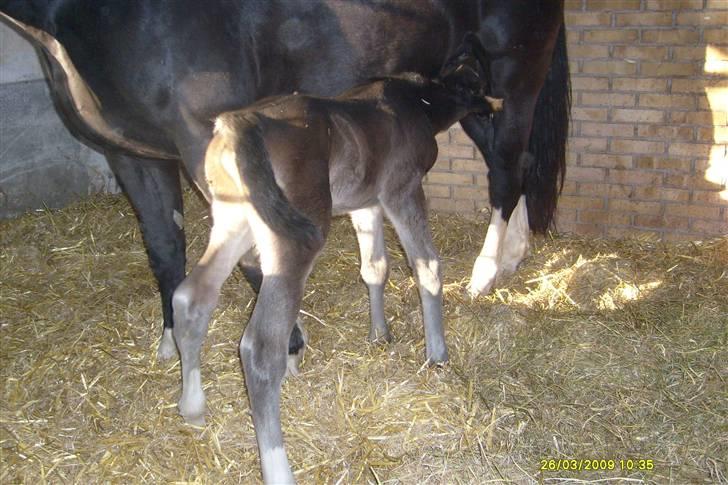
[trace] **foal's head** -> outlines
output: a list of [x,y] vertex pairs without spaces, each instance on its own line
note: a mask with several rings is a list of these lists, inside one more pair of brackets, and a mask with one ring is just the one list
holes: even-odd
[[438,77],[440,83],[448,89],[455,98],[455,102],[467,108],[469,112],[481,114],[489,114],[502,110],[503,100],[488,96],[489,88],[488,84],[490,75],[486,52],[477,36],[472,33],[467,33],[461,44],[446,62]]

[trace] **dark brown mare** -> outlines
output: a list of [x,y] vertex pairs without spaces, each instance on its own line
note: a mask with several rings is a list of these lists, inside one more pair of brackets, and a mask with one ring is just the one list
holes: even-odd
[[385,78],[350,90],[333,99],[296,95],[270,98],[243,110],[222,114],[216,119],[214,134],[203,165],[210,192],[213,222],[209,244],[201,260],[173,294],[174,337],[180,352],[183,380],[179,411],[189,423],[204,424],[205,399],[201,381],[200,353],[210,317],[217,304],[221,286],[245,254],[257,252],[263,277],[256,305],[239,345],[266,484],[294,482],[284,448],[280,420],[280,386],[285,373],[288,342],[299,312],[306,279],[325,241],[332,215],[349,214],[356,230],[361,254],[361,274],[369,289],[371,312],[370,338],[389,337],[383,306],[383,293],[388,271],[382,220],[384,213],[392,223],[405,250],[419,288],[425,332],[427,362],[434,365],[448,360],[442,322],[442,289],[440,265],[428,226],[422,180],[437,158],[435,135],[470,113],[489,115],[497,101],[486,98],[477,72],[470,69],[472,37],[440,80],[432,81],[416,74]]
[[[203,165],[205,149],[212,136],[212,121],[220,112],[238,109],[267,96],[295,91],[331,96],[372,77],[407,71],[434,77],[467,31],[476,32],[487,50],[491,95],[505,99],[504,110],[493,117],[470,115],[460,122],[487,159],[492,218],[483,248],[475,263],[469,289],[473,294],[488,292],[500,272],[513,270],[526,253],[528,228],[543,232],[551,222],[563,172],[569,100],[568,68],[563,21],[563,0],[6,0],[0,0],[0,18],[38,46],[57,108],[75,135],[106,154],[110,165],[138,214],[152,269],[160,287],[165,330],[157,355],[164,359],[176,354],[172,333],[172,293],[185,276],[185,238],[181,222],[183,210],[179,174],[180,163],[201,191],[209,196]],[[301,347],[300,332],[293,330],[291,351]]]

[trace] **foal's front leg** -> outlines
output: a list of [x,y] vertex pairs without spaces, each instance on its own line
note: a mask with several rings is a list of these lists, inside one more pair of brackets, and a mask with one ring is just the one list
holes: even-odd
[[424,192],[420,183],[413,182],[402,190],[388,191],[382,203],[388,217],[393,224],[404,249],[418,285],[421,299],[425,331],[426,357],[430,364],[444,363],[449,359],[445,342],[442,321],[442,288],[440,263],[428,225]]
[[385,242],[383,230],[383,212],[380,205],[370,207],[350,212],[351,219],[357,234],[361,258],[361,275],[368,288],[369,293],[371,325],[368,340],[372,342],[379,340],[391,341],[391,336],[389,332],[384,313],[384,287],[388,274],[388,266]]

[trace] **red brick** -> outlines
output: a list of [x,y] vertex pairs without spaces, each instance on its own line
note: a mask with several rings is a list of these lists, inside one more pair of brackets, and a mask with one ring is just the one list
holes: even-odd
[[609,80],[605,78],[590,77],[584,76],[575,76],[577,75],[571,77],[572,89],[575,91],[592,90],[590,91],[608,90],[609,86]]
[[665,114],[663,110],[640,109],[614,109],[612,112],[612,121],[625,122],[660,123],[665,120]]
[[724,207],[728,205],[728,190],[720,191],[704,191],[695,190],[693,193],[693,198],[694,202],[705,205],[716,205]]
[[424,190],[427,198],[439,197],[440,198],[450,198],[451,196],[450,190],[450,186],[435,185],[424,184]]
[[442,158],[474,158],[474,147],[471,145],[461,145],[445,144],[439,146],[439,152],[438,156]]
[[680,123],[694,125],[714,126],[714,124],[725,124],[725,120],[726,118],[725,113],[708,111],[697,111],[693,112],[672,112],[670,115],[670,121],[673,123]]
[[677,76],[692,76],[699,73],[703,69],[699,69],[695,63],[657,62],[643,62],[641,65],[641,74],[647,76],[662,76],[666,77]]
[[607,227],[607,237],[614,238],[620,238],[637,239],[653,241],[659,240],[661,236],[661,232],[634,228],[635,227]]
[[636,59],[667,60],[668,48],[660,46],[637,46],[630,45],[626,46],[614,46],[611,58],[612,57],[616,59]]
[[628,214],[608,211],[589,211],[583,210],[579,212],[578,220],[582,223],[590,223],[616,225],[629,225],[631,221],[632,216]]
[[635,187],[631,185],[610,184],[608,198],[611,199],[633,199],[635,192]]
[[611,23],[611,14],[604,12],[577,12],[567,11],[565,14],[565,19],[566,25],[591,26],[609,26]]
[[663,153],[665,145],[663,142],[646,141],[638,140],[630,140],[616,139],[611,141],[610,152],[615,153],[634,153],[638,154],[657,153]]
[[603,183],[579,183],[578,193],[581,195],[596,196],[608,196],[610,190],[611,185]]
[[719,189],[720,186],[706,179],[704,174],[691,175],[674,173],[667,173],[663,181],[663,185],[667,187],[671,187],[710,191]]
[[638,125],[638,137],[643,138],[657,138],[676,141],[692,141],[695,139],[694,128],[689,126],[677,126],[663,125],[650,124],[646,125]]
[[454,144],[461,145],[467,145],[472,144],[472,141],[467,135],[462,128],[458,127],[454,127],[449,130],[450,142]]
[[607,145],[607,140],[603,138],[570,137],[568,141],[570,150],[578,152],[602,152],[606,151]]
[[577,107],[573,107],[571,112],[571,116],[573,120],[600,121],[607,121],[608,112],[606,108],[595,108]]
[[711,146],[710,144],[686,143],[676,143],[674,142],[669,144],[668,148],[668,152],[670,156],[709,157]]
[[703,219],[720,220],[720,207],[697,205],[673,204],[667,204],[665,208],[665,214],[667,215],[680,216]]
[[586,5],[588,10],[640,10],[640,0],[587,0]]
[[635,226],[658,228],[663,228],[683,230],[687,229],[689,225],[689,219],[684,217],[675,217],[655,215],[636,215],[634,222]]
[[608,206],[609,210],[613,210],[619,212],[633,212],[643,214],[659,214],[662,209],[662,204],[658,202],[653,202],[630,200],[610,199],[608,202]]
[[610,92],[606,93],[592,93],[582,92],[579,97],[580,104],[586,106],[590,105],[595,106],[615,106],[624,107],[635,106],[636,98],[635,94],[617,93]]
[[432,167],[431,172],[450,172],[450,159],[438,158],[436,161],[435,165]]
[[667,29],[663,30],[642,30],[642,43],[648,43],[671,44],[682,45],[689,45],[698,43],[700,39],[700,32],[696,30],[686,29]]
[[589,136],[610,136],[633,137],[635,130],[634,125],[621,123],[601,123],[581,122],[581,134]]
[[604,205],[604,199],[597,197],[573,196],[561,196],[558,203],[560,207],[568,209],[570,208],[575,209],[603,209]]
[[477,200],[488,199],[488,192],[486,189],[479,187],[454,187],[454,199],[473,200]]
[[658,200],[676,202],[688,202],[690,197],[690,190],[671,189],[662,187],[648,186],[639,186],[634,188],[632,195],[634,199],[643,200]]
[[613,81],[613,89],[616,91],[642,91],[654,93],[657,92],[667,92],[667,79],[651,78],[615,78]]
[[459,185],[471,185],[473,182],[473,176],[468,174],[447,173],[435,172],[430,172],[426,177],[426,182],[430,184]]
[[728,36],[726,33],[726,29],[703,29],[703,38],[704,42],[712,44],[724,45],[728,45]]
[[631,168],[633,164],[633,157],[629,155],[593,154],[588,154],[582,154],[581,163],[582,166],[587,167],[623,168]]
[[620,13],[616,14],[616,26],[665,26],[673,24],[672,12],[640,12],[638,13]]
[[599,182],[605,180],[606,172],[604,168],[580,167],[570,167],[567,173],[570,180],[582,182]]
[[555,215],[555,220],[557,227],[561,227],[562,223],[572,222],[576,221],[577,214],[577,210],[569,209],[562,209],[560,206]]
[[640,95],[639,100],[639,107],[660,108],[689,109],[695,109],[696,103],[695,97],[691,95],[678,95],[656,94],[647,94],[645,93]]
[[[707,0],[705,9],[709,10],[728,9],[728,2],[727,4],[725,0]],[[694,0],[692,1],[696,1],[698,0]]]
[[662,157],[648,156],[642,155],[635,158],[635,167],[646,169],[662,169],[676,171],[674,170],[691,171],[691,160],[681,159],[671,159]]
[[677,24],[680,25],[701,26],[705,25],[718,26],[724,26],[728,25],[728,12],[722,11],[705,11],[701,12],[681,12],[677,14]]
[[706,50],[704,45],[697,46],[679,46],[673,47],[673,59],[684,61],[691,60],[704,61],[706,54]]
[[605,45],[593,45],[578,44],[574,45],[568,46],[568,54],[570,59],[584,59],[605,58],[609,58],[609,47]]
[[628,170],[612,169],[609,171],[608,182],[619,184],[644,185],[659,185],[662,180],[662,174],[658,172],[652,172],[637,170]]
[[626,43],[631,43],[637,41],[639,34],[638,30],[622,29],[595,29],[584,31],[583,36],[584,36],[583,41],[589,43],[605,43],[609,44]]
[[637,64],[623,61],[607,60],[596,60],[594,61],[585,61],[580,72],[591,74],[600,74],[611,75],[613,74],[622,75],[636,74],[636,65]]
[[565,0],[565,4],[564,6],[565,10],[581,10],[583,7],[583,1],[581,0]]
[[690,228],[694,231],[705,234],[715,236],[724,236],[728,234],[728,222],[724,221],[715,221],[697,220],[693,220]]
[[[647,0],[646,5],[646,10],[666,10],[689,9],[701,9],[703,6],[703,0]],[[726,0],[718,0],[722,2]]]
[[453,159],[451,164],[453,171],[458,173],[465,172],[473,172],[482,173],[486,170],[486,165],[481,161],[477,160],[461,159]]
[[604,232],[604,225],[592,224],[575,223],[571,225],[569,230],[564,230],[564,232],[569,232],[585,236],[590,236],[599,237],[603,236]]

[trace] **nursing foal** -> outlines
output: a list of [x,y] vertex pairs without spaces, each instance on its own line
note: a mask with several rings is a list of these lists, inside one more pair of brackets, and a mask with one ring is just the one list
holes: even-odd
[[285,374],[288,342],[300,308],[306,279],[325,240],[332,215],[349,214],[356,230],[361,254],[361,274],[369,289],[371,312],[370,339],[390,338],[383,311],[383,291],[388,269],[382,222],[385,213],[397,231],[419,287],[425,331],[426,357],[430,364],[445,362],[448,357],[442,326],[442,290],[439,262],[428,227],[422,179],[438,156],[435,135],[472,112],[489,113],[499,108],[499,101],[484,96],[484,83],[473,66],[472,48],[467,43],[436,81],[413,74],[380,79],[330,99],[296,95],[271,98],[240,111],[225,113],[215,121],[215,135],[208,148],[204,167],[212,194],[211,209],[213,221],[209,244],[201,260],[173,295],[174,335],[181,357],[183,380],[179,411],[189,423],[204,423],[205,400],[200,377],[200,349],[222,285],[242,256],[257,249],[263,279],[257,302],[239,346],[266,483],[293,482],[283,445],[279,403],[281,382]]

